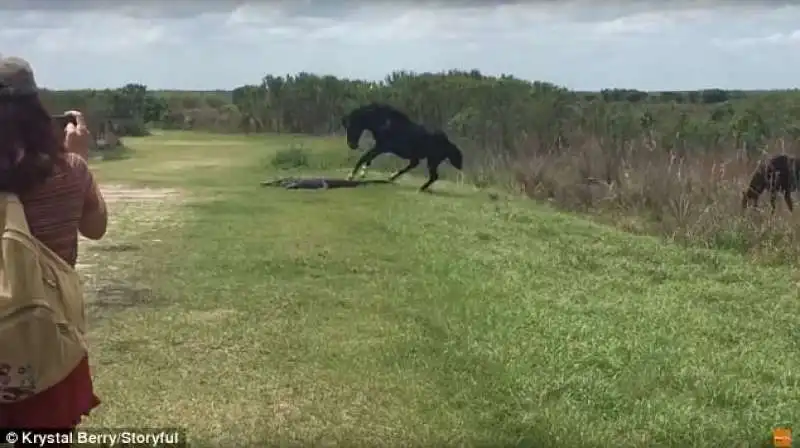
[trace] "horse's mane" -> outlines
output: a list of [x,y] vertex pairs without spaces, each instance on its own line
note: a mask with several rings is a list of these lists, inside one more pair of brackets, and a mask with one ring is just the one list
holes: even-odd
[[374,113],[385,115],[393,121],[404,124],[411,124],[412,122],[409,116],[393,106],[383,103],[372,102],[353,111],[363,114]]

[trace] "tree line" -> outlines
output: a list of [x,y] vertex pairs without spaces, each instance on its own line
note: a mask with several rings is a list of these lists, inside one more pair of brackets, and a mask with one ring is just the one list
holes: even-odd
[[98,123],[111,122],[122,135],[144,135],[149,126],[171,129],[190,129],[223,132],[272,132],[322,135],[339,132],[341,115],[360,104],[375,100],[394,104],[425,125],[444,129],[485,151],[518,152],[533,139],[539,147],[552,149],[576,143],[569,140],[590,137],[621,147],[635,139],[667,151],[704,151],[734,148],[757,153],[768,140],[779,138],[792,143],[800,136],[800,127],[794,118],[800,116],[800,94],[796,91],[750,93],[715,89],[689,92],[646,92],[622,89],[611,89],[598,92],[574,92],[547,82],[530,82],[510,76],[491,77],[474,70],[427,73],[394,72],[379,83],[303,73],[284,76],[267,75],[257,84],[241,86],[231,91],[198,92],[152,91],[139,84],[130,84],[114,90],[44,91],[45,103],[55,111],[79,107]]

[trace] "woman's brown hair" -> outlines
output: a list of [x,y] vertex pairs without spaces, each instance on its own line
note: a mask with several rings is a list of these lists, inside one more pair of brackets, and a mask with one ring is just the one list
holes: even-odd
[[17,95],[4,95],[0,86],[0,191],[23,194],[42,183],[53,174],[54,168],[64,160],[63,137],[57,134],[52,118],[41,102],[37,94]]

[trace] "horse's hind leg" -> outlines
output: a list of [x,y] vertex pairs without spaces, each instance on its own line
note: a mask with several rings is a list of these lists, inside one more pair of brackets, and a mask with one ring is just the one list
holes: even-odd
[[790,212],[793,212],[793,202],[791,197],[791,193],[788,189],[784,191],[784,199]]
[[419,165],[420,161],[419,159],[412,159],[406,167],[392,174],[389,179],[390,181],[394,181],[401,176],[411,170],[415,168]]
[[429,178],[427,182],[420,187],[419,191],[423,192],[427,191],[430,186],[439,178],[438,171],[438,167],[442,161],[434,160],[430,160],[429,158],[428,162],[428,166]]
[[776,209],[777,197],[777,190],[771,190],[770,193],[770,203],[772,211],[772,213],[774,213]]

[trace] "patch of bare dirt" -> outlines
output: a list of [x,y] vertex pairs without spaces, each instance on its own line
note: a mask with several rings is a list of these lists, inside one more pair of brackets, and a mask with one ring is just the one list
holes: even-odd
[[146,245],[159,244],[158,229],[180,225],[177,215],[177,207],[183,199],[178,190],[168,189],[134,188],[118,185],[103,185],[101,189],[105,198],[109,213],[109,224],[106,236],[97,242],[82,238],[79,243],[79,256],[76,268],[83,279],[91,314],[101,313],[113,309],[142,305],[150,302],[151,292],[147,285],[140,282],[136,271],[143,261],[140,256],[141,249]]
[[207,139],[207,140],[188,141],[186,140],[163,140],[158,142],[158,146],[166,146],[185,147],[189,146],[200,147],[213,146],[217,147],[232,146],[242,146],[248,143],[247,142],[239,141]]
[[186,318],[191,321],[196,322],[215,322],[227,319],[236,315],[237,311],[233,309],[217,309],[215,310],[194,310],[187,313]]
[[[152,202],[160,202],[173,198],[179,194],[178,190],[170,189],[131,188],[119,185],[103,185],[101,190],[107,203],[112,204],[123,202],[135,202],[139,201]],[[113,210],[113,206],[108,208]],[[114,216],[110,215],[111,219]]]
[[172,171],[196,168],[209,168],[234,165],[235,161],[232,159],[221,159],[195,158],[197,159],[177,160],[166,162],[158,166],[157,171]]

